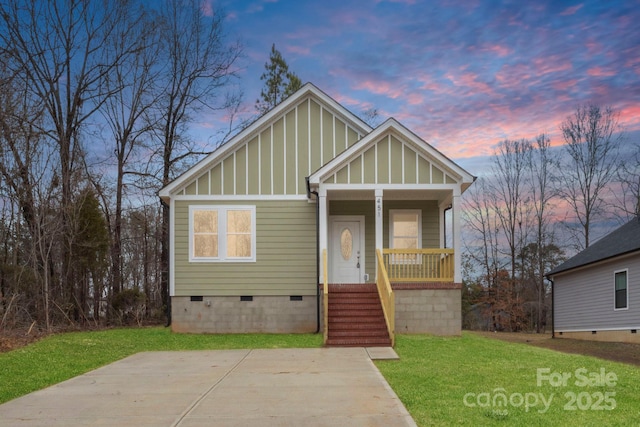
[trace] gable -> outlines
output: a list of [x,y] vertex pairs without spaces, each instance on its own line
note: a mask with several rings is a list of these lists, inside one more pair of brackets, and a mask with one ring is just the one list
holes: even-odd
[[389,119],[384,123],[334,159],[311,175],[310,183],[314,185],[322,184],[409,185],[460,185],[463,192],[472,183],[475,178],[459,166],[393,119]]
[[160,191],[161,198],[168,199],[175,195],[210,196],[283,195],[288,196],[306,195],[305,178],[358,141],[371,130],[367,125],[312,85],[307,84],[295,94],[251,125],[173,182]]
[[378,138],[371,146],[356,155],[343,166],[325,178],[322,183],[349,184],[455,184],[458,180],[449,172],[445,172],[443,166],[408,142],[390,132]]

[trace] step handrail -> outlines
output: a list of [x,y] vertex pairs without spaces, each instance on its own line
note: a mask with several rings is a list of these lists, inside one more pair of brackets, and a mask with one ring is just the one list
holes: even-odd
[[385,265],[381,249],[377,249],[376,251],[378,262],[376,282],[378,292],[382,306],[389,337],[391,341],[391,347],[394,347],[395,343],[395,296],[389,280]]

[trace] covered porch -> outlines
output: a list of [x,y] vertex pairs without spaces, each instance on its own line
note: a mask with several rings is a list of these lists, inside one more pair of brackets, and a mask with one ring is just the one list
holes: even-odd
[[[343,342],[347,345],[357,345],[363,341],[354,336],[352,341],[334,338],[349,335],[342,330],[350,323],[359,325],[352,333],[366,329],[366,322],[358,323],[360,318],[375,324],[374,303],[366,302],[367,309],[350,303],[358,299],[356,292],[350,293],[348,285],[357,285],[369,292],[367,285],[375,283],[390,341],[393,346],[396,331],[411,333],[434,333],[442,335],[458,335],[461,329],[460,298],[461,278],[460,196],[475,181],[473,176],[393,119],[389,119],[369,134],[324,165],[310,176],[307,182],[309,195],[314,194],[317,205],[317,216],[320,281],[323,285],[325,342]],[[342,301],[330,297],[331,284],[334,290],[353,295]]]

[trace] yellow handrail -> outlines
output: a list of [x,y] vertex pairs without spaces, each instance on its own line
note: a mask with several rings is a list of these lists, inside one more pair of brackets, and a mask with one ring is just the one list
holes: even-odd
[[395,345],[395,296],[390,284],[389,278],[387,274],[383,257],[381,252],[378,248],[376,251],[378,262],[376,283],[381,302],[392,347]]
[[383,249],[383,254],[384,264],[390,281],[395,282],[454,282],[454,249]]
[[327,255],[327,250],[324,248],[322,256],[323,280],[323,306],[324,340],[325,345],[328,338],[328,313],[329,301],[328,278]]

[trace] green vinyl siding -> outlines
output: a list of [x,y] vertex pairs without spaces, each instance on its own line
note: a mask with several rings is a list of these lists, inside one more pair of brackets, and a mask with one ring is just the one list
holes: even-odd
[[430,163],[422,157],[418,157],[418,183],[423,184],[430,184],[431,180]]
[[310,173],[318,169],[322,166],[321,159],[321,153],[322,149],[320,137],[321,127],[321,108],[319,104],[313,101],[310,101],[310,135],[312,135],[311,140],[311,169]]
[[247,150],[246,146],[242,146],[241,148],[236,151],[235,156],[235,194],[242,195],[246,194],[247,186]]
[[296,186],[297,182],[296,178],[297,174],[296,163],[296,111],[294,109],[284,116],[286,124],[285,128],[286,134],[286,181],[285,183],[286,187],[286,194],[293,195],[291,194],[296,194]]
[[272,177],[271,162],[271,133],[270,128],[261,133],[259,141],[260,141],[260,194],[271,194],[271,181]]
[[[246,201],[229,203],[219,202],[195,202],[175,201],[175,296],[201,295],[214,296],[259,295],[316,295],[316,272],[315,205],[304,201]],[[188,248],[189,218],[189,204],[206,205],[256,205],[256,262],[189,262]]]
[[349,164],[350,174],[350,183],[354,184],[358,184],[362,183],[362,157],[358,157]]
[[404,166],[403,170],[404,176],[404,182],[412,184],[418,183],[417,179],[416,166],[416,152],[405,146],[404,149]]
[[235,190],[235,164],[233,156],[229,156],[222,162],[223,178],[223,194],[234,194]]
[[209,178],[208,173],[203,175],[197,180],[198,184],[198,191],[199,193],[206,192],[208,195],[209,189]]
[[222,182],[221,177],[221,164],[219,164],[210,170],[210,190],[211,194],[216,195],[221,195],[221,186]]
[[273,160],[272,158],[273,166],[272,174],[273,180],[273,194],[285,194],[284,172],[285,170],[285,155],[284,151],[285,147],[284,140],[284,129],[283,118],[274,123],[273,128],[273,139],[272,143],[273,147]]
[[335,155],[333,150],[334,148],[333,142],[334,134],[334,122],[333,117],[327,110],[323,109],[322,112],[322,158],[321,164],[323,165],[330,161]]
[[305,178],[335,157],[360,139],[360,134],[332,110],[310,97],[300,101],[297,105],[266,123],[247,136],[246,140],[238,144],[221,160],[202,171],[204,177],[209,171],[218,170],[217,174],[212,174],[209,182],[196,186],[196,178],[186,184],[176,193],[197,195],[306,195]]
[[256,137],[250,141],[247,146],[248,148],[248,168],[247,172],[248,188],[248,194],[259,194],[259,150],[258,137]]
[[347,148],[346,135],[346,126],[343,122],[336,120],[335,127],[335,154],[336,156],[342,152]]
[[384,184],[389,183],[389,137],[384,137],[377,145],[377,182]]
[[432,166],[432,183],[436,184],[440,184],[444,183],[444,175],[443,171],[433,165]]
[[369,184],[375,184],[376,180],[375,154],[375,147],[371,147],[371,148],[364,152],[363,157],[364,179],[364,183]]
[[391,136],[390,139],[391,148],[390,152],[391,156],[391,183],[397,184],[401,184],[403,179],[403,147],[402,143],[395,138],[396,137]]

